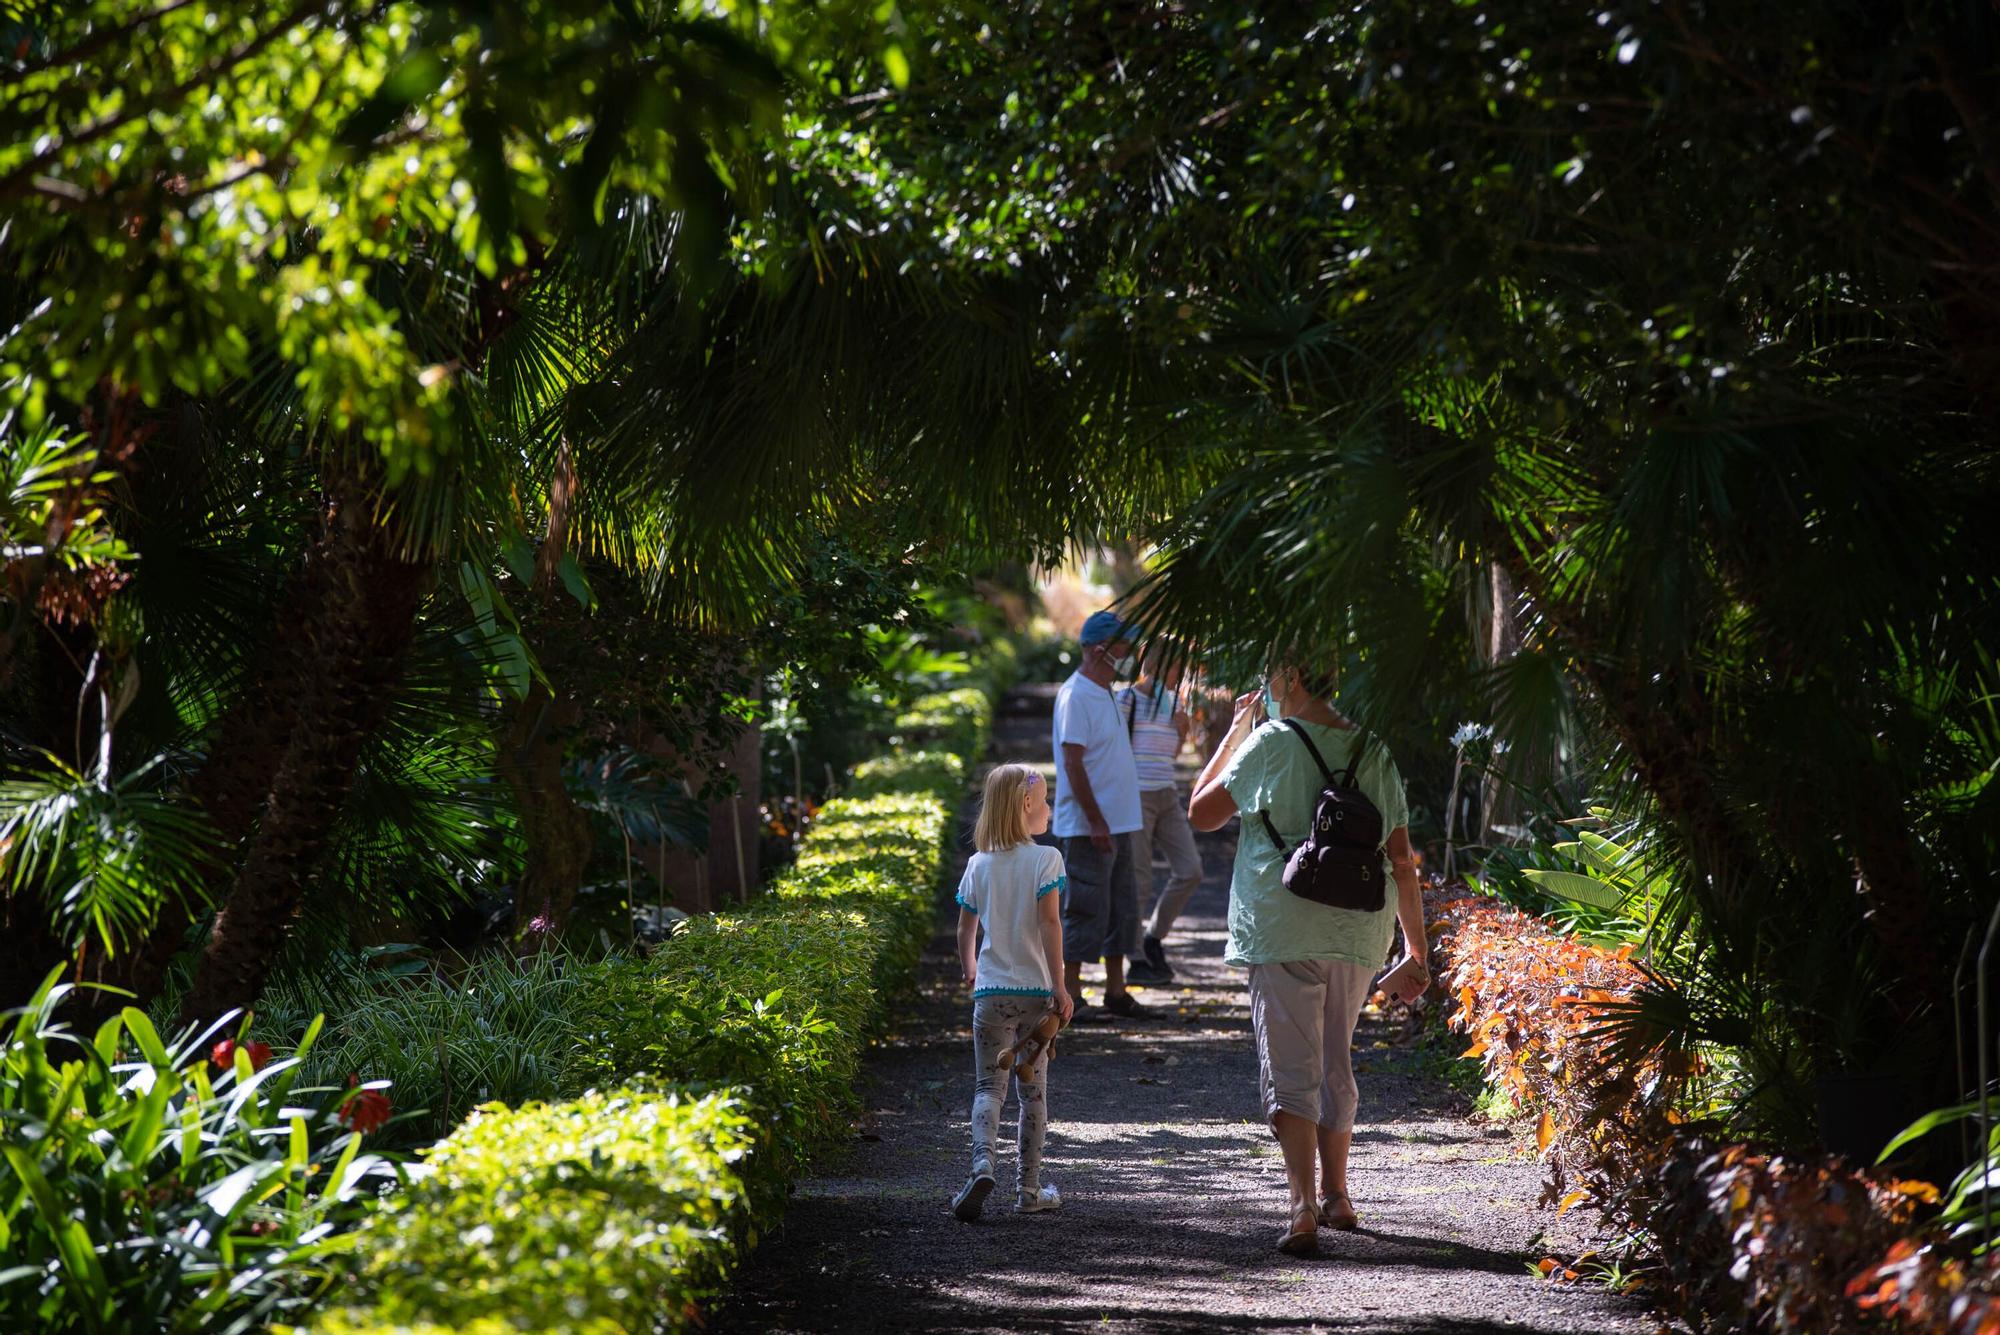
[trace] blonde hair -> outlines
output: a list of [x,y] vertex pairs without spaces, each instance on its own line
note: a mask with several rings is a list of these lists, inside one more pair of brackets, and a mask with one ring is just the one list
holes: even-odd
[[1016,763],[1008,763],[994,766],[985,781],[981,807],[975,825],[973,837],[976,849],[981,852],[996,852],[1031,841],[1025,813],[1025,797],[1030,787],[1042,781],[1039,773],[1029,766]]

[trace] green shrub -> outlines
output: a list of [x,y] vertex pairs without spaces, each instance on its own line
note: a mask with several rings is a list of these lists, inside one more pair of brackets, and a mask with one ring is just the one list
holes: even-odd
[[[315,1090],[298,1086],[296,1060],[271,1061],[263,1044],[212,1045],[216,1031],[166,1047],[143,1012],[128,1007],[85,1040],[51,1018],[70,992],[51,975],[27,1006],[14,1012],[0,1057],[0,1329],[52,1332],[122,1330],[218,1331],[251,1329],[312,1301],[338,1274],[333,1259],[364,1212],[362,1192],[394,1171],[380,1155],[360,1153],[363,1134],[342,1124],[342,1113],[366,1127],[353,1110],[381,1099],[376,1091]],[[308,1030],[300,1050],[310,1054],[313,1032]]]
[[967,765],[960,756],[945,750],[923,750],[890,754],[865,762],[855,768],[847,791],[853,797],[940,794],[963,788]]
[[648,960],[604,964],[581,1013],[582,1052],[567,1076],[572,1087],[605,1086],[648,1076],[696,1087],[744,1088],[761,1133],[754,1173],[760,1186],[781,1186],[812,1150],[848,1124],[864,1028],[874,1004],[876,921],[865,912],[789,906],[742,917],[697,919]]
[[892,742],[907,747],[932,744],[944,747],[970,764],[978,758],[990,727],[992,703],[986,692],[975,686],[918,697],[895,721]]
[[881,1001],[909,978],[928,932],[949,810],[937,797],[883,796],[837,800],[823,809],[795,864],[774,886],[772,899],[744,916],[698,918],[647,959],[602,964],[580,1003],[580,1051],[567,1076],[571,1088],[602,1087],[643,1075],[690,1084],[742,1086],[773,1140],[762,1148],[770,1177],[782,1182],[817,1146],[846,1128],[862,1048]]
[[733,1251],[729,1225],[739,1223],[745,1188],[738,1169],[753,1140],[744,1107],[725,1092],[696,1097],[626,1090],[560,1103],[482,1110],[430,1153],[430,1173],[371,1231],[363,1280],[375,1297],[370,1308],[325,1313],[312,1326],[323,1335],[434,1328],[453,1330],[629,1332],[676,1324],[716,1291]]
[[932,900],[948,838],[953,831],[952,805],[963,792],[962,783],[930,796],[884,796],[844,798],[828,804],[793,866],[773,887],[778,902],[804,902],[859,909],[874,917],[877,932],[872,953],[875,989],[886,998],[911,978],[931,925]]

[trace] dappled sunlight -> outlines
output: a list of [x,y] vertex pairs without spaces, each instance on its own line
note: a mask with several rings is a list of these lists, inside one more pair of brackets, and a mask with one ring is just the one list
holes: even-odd
[[[971,1077],[968,1001],[948,956],[949,901],[941,899],[918,999],[873,1052],[861,1131],[849,1153],[800,1184],[780,1244],[753,1257],[735,1302],[718,1315],[723,1331],[882,1328],[964,1331],[1082,1326],[1117,1330],[1314,1329],[1472,1331],[1504,1318],[1510,1329],[1572,1330],[1650,1332],[1641,1307],[1597,1290],[1551,1288],[1529,1272],[1544,1247],[1586,1248],[1581,1219],[1537,1212],[1538,1168],[1508,1133],[1476,1120],[1413,1048],[1403,1015],[1366,1015],[1356,1037],[1361,1100],[1350,1181],[1362,1228],[1323,1236],[1319,1259],[1293,1262],[1273,1249],[1286,1217],[1282,1159],[1260,1113],[1244,977],[1220,964],[1230,835],[1202,837],[1206,880],[1168,946],[1179,981],[1140,992],[1161,1014],[1155,1022],[1071,1027],[1060,1036],[1046,1076],[1050,1119],[1043,1173],[1065,1197],[1056,1213],[1020,1217],[1011,1212],[1013,1106],[1002,1111],[997,1190],[978,1225],[956,1223],[945,1206],[965,1173]],[[1047,746],[1046,718],[1001,711],[995,755]],[[1086,992],[1096,992],[1096,967],[1085,967]]]

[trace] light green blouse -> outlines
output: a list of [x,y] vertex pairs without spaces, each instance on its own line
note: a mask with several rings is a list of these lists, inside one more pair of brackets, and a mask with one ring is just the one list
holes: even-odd
[[[1392,877],[1382,910],[1363,912],[1333,908],[1300,898],[1283,888],[1281,877],[1286,857],[1273,844],[1257,813],[1266,810],[1289,847],[1306,834],[1324,779],[1304,744],[1284,725],[1268,721],[1257,728],[1231,758],[1220,777],[1243,816],[1229,894],[1227,964],[1236,965],[1330,959],[1376,969],[1384,964],[1393,938],[1397,898]],[[1358,778],[1361,789],[1382,812],[1385,834],[1409,823],[1402,778],[1380,737],[1370,743]],[[1331,770],[1342,771],[1360,740],[1361,732],[1300,721]],[[1385,879],[1391,871],[1385,854]]]

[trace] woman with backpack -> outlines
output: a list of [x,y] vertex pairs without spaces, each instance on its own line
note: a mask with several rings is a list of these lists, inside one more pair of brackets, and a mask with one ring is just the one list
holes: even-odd
[[1265,689],[1238,697],[1230,731],[1197,779],[1188,809],[1196,830],[1216,830],[1239,812],[1243,817],[1230,890],[1226,963],[1247,967],[1264,1110],[1285,1158],[1292,1213],[1278,1246],[1289,1255],[1313,1255],[1319,1228],[1353,1229],[1359,1221],[1348,1193],[1346,1169],[1357,1097],[1350,1052],[1353,1029],[1400,922],[1408,957],[1397,969],[1398,990],[1414,995],[1428,984],[1428,945],[1400,774],[1382,741],[1359,730],[1331,706],[1333,676],[1285,665],[1270,672]]

